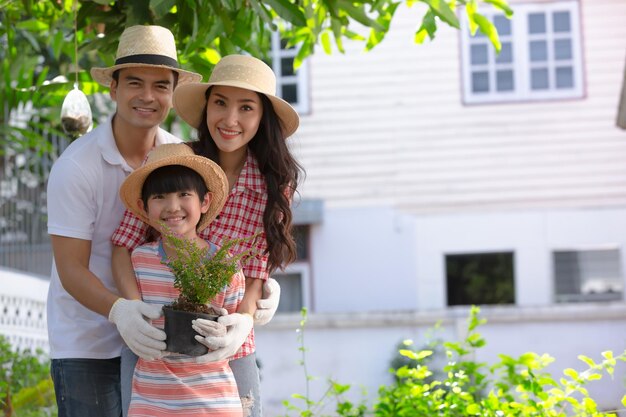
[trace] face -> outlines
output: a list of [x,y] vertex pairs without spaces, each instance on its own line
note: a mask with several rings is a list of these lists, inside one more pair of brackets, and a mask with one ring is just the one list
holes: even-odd
[[172,98],[174,87],[174,75],[171,70],[160,68],[150,68],[138,67],[120,69],[118,80],[112,80],[110,91],[111,98],[117,103],[116,122],[123,128],[150,129],[156,127],[164,121],[172,106]]
[[143,201],[139,199],[139,204],[144,210],[151,224],[157,225],[162,222],[175,233],[190,239],[197,237],[196,228],[202,214],[208,211],[210,204],[211,195],[209,192],[201,199],[196,192],[190,190],[171,193],[151,195],[147,201],[147,207],[143,207]]
[[263,107],[259,95],[255,92],[248,90],[234,87],[222,86],[213,86],[207,104],[207,127],[220,152],[228,153],[246,150],[247,145],[257,132],[263,113]]

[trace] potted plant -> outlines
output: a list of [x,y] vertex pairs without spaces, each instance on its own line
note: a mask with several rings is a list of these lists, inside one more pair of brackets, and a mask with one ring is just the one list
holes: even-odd
[[208,349],[193,338],[197,334],[192,328],[191,321],[197,318],[216,320],[219,316],[209,304],[221,290],[230,283],[233,276],[239,269],[238,262],[245,256],[250,255],[251,250],[233,255],[229,251],[234,245],[249,239],[256,238],[258,234],[245,238],[226,240],[212,255],[210,247],[202,248],[196,245],[193,241],[177,235],[163,225],[162,232],[164,243],[175,251],[176,257],[163,262],[172,270],[174,277],[174,287],[180,291],[179,297],[171,303],[163,307],[164,317],[164,329],[166,336],[167,351],[194,356],[198,356],[207,353]]

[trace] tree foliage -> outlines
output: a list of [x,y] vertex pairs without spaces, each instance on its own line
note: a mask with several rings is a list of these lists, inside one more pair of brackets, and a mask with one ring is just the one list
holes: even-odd
[[[64,97],[77,80],[86,95],[105,90],[92,81],[88,70],[94,66],[108,66],[113,64],[119,38],[125,27],[137,24],[157,24],[168,28],[173,32],[179,48],[179,60],[184,68],[200,73],[207,79],[214,64],[224,55],[242,52],[266,59],[271,48],[271,34],[278,31],[282,42],[298,51],[293,63],[296,68],[320,46],[325,53],[344,52],[344,41],[361,42],[367,52],[383,41],[401,1],[393,0],[151,0],[147,1],[113,0],[0,0],[0,56],[2,63],[0,87],[0,143],[30,147],[42,141],[42,130],[60,129],[58,114]],[[484,4],[508,15],[512,13],[505,0],[407,0],[403,3],[410,7],[420,5],[424,13],[421,23],[416,24],[415,41],[422,44],[427,38],[434,39],[439,23],[459,28],[459,16],[467,18],[471,31],[481,30],[490,38],[494,46],[499,49],[497,33],[492,23],[479,12],[479,5]]]

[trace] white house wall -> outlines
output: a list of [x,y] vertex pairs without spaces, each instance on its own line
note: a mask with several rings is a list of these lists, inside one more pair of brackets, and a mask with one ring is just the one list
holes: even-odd
[[371,52],[365,53],[350,44],[346,55],[335,53],[329,56],[320,51],[310,60],[311,114],[302,116],[302,125],[295,138],[295,149],[307,172],[307,177],[301,189],[304,198],[322,198],[327,206],[357,206],[388,203],[406,212],[418,214],[426,212],[504,210],[523,208],[617,206],[626,205],[626,142],[624,132],[615,126],[626,46],[626,2],[619,0],[585,0],[580,3],[586,98],[580,99],[466,106],[462,104],[459,32],[441,25],[434,42],[416,46],[412,40],[423,8],[399,9],[387,38]]
[[[391,382],[387,370],[397,342],[403,338],[423,339],[425,330],[441,319],[443,336],[459,339],[463,309],[446,307],[445,254],[514,251],[515,306],[485,308],[489,321],[482,331],[489,343],[476,358],[493,362],[499,353],[518,355],[526,351],[547,352],[558,359],[551,370],[558,374],[565,367],[582,368],[575,356],[581,353],[596,358],[603,350],[623,351],[626,346],[625,302],[560,304],[554,302],[552,253],[556,250],[620,248],[622,269],[626,272],[626,133],[615,126],[626,48],[626,0],[580,0],[585,97],[578,99],[536,102],[466,105],[462,103],[460,33],[441,25],[434,42],[416,46],[412,41],[424,9],[400,7],[385,41],[367,54],[353,44],[346,44],[347,53],[327,56],[320,50],[309,60],[310,114],[302,115],[300,131],[289,141],[308,174],[299,191],[304,199],[323,199],[322,221],[311,226],[308,290],[311,324],[306,334],[310,373],[321,379],[311,385],[313,400],[321,393],[324,377],[336,377],[340,383],[366,386],[371,400],[379,385]],[[280,315],[257,332],[258,353],[263,365],[262,393],[268,417],[285,414],[280,402],[305,389],[295,330],[299,318]],[[624,392],[623,365],[613,380],[605,378],[590,388],[602,408],[618,408]]]

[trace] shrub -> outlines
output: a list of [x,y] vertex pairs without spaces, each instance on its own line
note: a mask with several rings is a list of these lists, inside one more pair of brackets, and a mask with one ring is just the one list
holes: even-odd
[[[616,357],[611,351],[601,352],[602,359],[597,361],[582,355],[577,356],[586,367],[582,372],[570,368],[563,370],[563,377],[556,379],[544,369],[555,360],[547,354],[525,353],[516,358],[501,353],[498,362],[490,366],[472,359],[476,350],[487,343],[477,331],[478,327],[487,321],[478,317],[480,309],[472,306],[468,320],[467,336],[461,342],[441,342],[427,349],[409,350],[406,342],[399,350],[399,354],[408,360],[405,364],[392,371],[396,378],[395,383],[380,387],[372,411],[363,402],[354,405],[341,397],[351,387],[330,380],[328,390],[320,400],[311,400],[308,395],[308,383],[311,378],[306,369],[304,338],[304,328],[306,321],[306,309],[298,331],[307,386],[307,395],[295,394],[291,397],[304,403],[299,406],[290,401],[284,401],[288,417],[291,411],[302,417],[323,417],[329,414],[322,414],[324,401],[334,401],[334,416],[357,417],[372,415],[379,417],[466,417],[470,416],[491,417],[612,417],[617,417],[616,411],[601,411],[585,387],[589,382],[601,379],[606,374],[612,377],[617,361],[626,362],[626,351]],[[446,360],[441,369],[434,369],[430,365],[440,361],[429,362],[434,352],[444,350]],[[621,402],[626,407],[626,395]]]
[[50,376],[49,363],[47,358],[42,351],[32,352],[28,350],[13,350],[7,339],[0,335],[0,410],[6,417],[40,417],[57,415],[53,384]]

